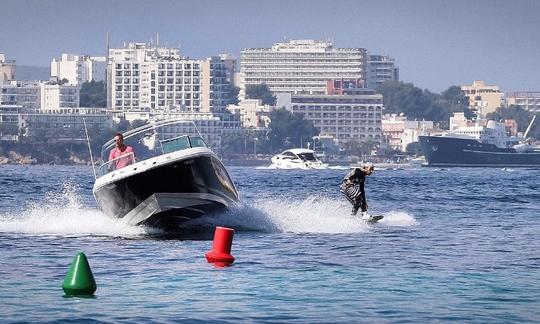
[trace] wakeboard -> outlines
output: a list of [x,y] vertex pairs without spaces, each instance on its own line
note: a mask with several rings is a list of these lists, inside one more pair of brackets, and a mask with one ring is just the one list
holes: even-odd
[[369,219],[365,220],[367,222],[365,223],[373,224],[378,222],[379,221],[385,217],[382,215],[371,215]]

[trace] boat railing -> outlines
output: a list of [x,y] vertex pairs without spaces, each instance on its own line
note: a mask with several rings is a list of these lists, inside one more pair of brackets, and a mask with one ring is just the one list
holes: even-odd
[[[134,154],[131,158],[131,163],[144,161],[151,158],[181,150],[197,147],[207,147],[205,142],[193,121],[185,120],[169,120],[151,123],[129,131],[123,134],[124,144],[132,147]],[[101,160],[105,162],[100,166],[96,175],[99,177],[118,169],[118,166],[124,167],[129,164],[125,162],[126,157],[120,162],[120,158],[110,161],[108,159],[111,151],[116,146],[115,142],[111,139],[102,146],[101,153]]]
[[136,162],[136,160],[135,156],[133,152],[130,152],[129,154],[123,155],[112,160],[108,161],[100,166],[98,170],[97,175],[99,177],[104,175],[110,172],[118,170],[132,164]]

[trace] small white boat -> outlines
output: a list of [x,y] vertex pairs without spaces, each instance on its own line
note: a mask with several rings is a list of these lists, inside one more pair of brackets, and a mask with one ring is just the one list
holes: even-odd
[[286,169],[323,169],[328,167],[328,165],[319,160],[316,156],[314,151],[312,150],[300,148],[295,148],[284,151],[280,154],[273,156],[271,160],[272,164],[269,168]]
[[424,156],[420,156],[420,157],[413,158],[409,160],[410,164],[411,165],[416,167],[417,166],[421,166],[425,164],[426,164],[426,160]]

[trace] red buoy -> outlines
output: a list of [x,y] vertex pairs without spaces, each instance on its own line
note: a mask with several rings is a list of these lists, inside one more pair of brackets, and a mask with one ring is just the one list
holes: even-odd
[[234,233],[234,229],[223,227],[216,227],[212,246],[212,250],[206,253],[205,256],[209,263],[213,263],[217,266],[227,266],[233,263],[235,259],[230,253],[231,251],[232,241]]

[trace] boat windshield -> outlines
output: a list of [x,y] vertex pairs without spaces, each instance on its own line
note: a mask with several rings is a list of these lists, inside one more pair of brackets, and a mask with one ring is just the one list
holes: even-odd
[[124,134],[124,145],[132,147],[134,153],[130,153],[110,161],[108,161],[110,151],[115,147],[114,140],[110,140],[102,146],[101,155],[102,161],[106,161],[99,167],[97,177],[102,176],[127,165],[149,159],[164,154],[195,147],[207,147],[207,146],[193,121],[177,120],[173,121],[165,121],[153,123],[139,127]]
[[316,161],[316,159],[313,153],[301,153],[297,155],[304,161]]

